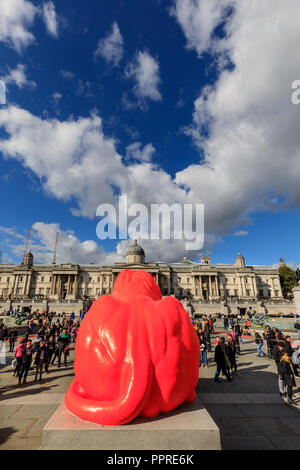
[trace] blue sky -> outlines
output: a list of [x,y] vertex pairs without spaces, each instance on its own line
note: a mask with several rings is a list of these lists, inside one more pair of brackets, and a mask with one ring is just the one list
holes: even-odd
[[[300,107],[290,104],[291,83],[300,76],[299,63],[300,49],[289,50],[292,38],[298,38],[299,4],[292,0],[289,10],[276,0],[273,10],[246,0],[247,9],[234,0],[196,0],[102,1],[92,0],[56,1],[0,0],[0,14],[4,18],[0,27],[1,79],[6,85],[6,104],[0,105],[0,190],[1,206],[0,239],[3,262],[21,262],[27,228],[32,227],[31,248],[38,262],[49,262],[52,258],[56,230],[60,232],[58,261],[109,263],[123,259],[128,241],[98,241],[96,234],[96,208],[101,202],[115,203],[118,194],[127,194],[130,201],[148,205],[152,203],[205,203],[205,252],[211,253],[213,262],[232,263],[238,252],[243,252],[247,263],[274,265],[281,256],[295,267],[300,263],[298,244],[300,195],[299,118]],[[185,253],[184,243],[145,240],[141,243],[145,248],[148,259],[174,261],[186,256],[198,260],[199,251]],[[280,32],[275,26],[280,20]],[[263,26],[267,18],[269,27]]]

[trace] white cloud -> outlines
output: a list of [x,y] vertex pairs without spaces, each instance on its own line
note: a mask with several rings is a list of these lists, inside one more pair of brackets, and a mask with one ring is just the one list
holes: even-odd
[[4,81],[2,80],[0,80],[0,104],[4,105],[5,103],[6,105],[6,86]]
[[120,158],[115,149],[115,142],[111,139],[106,139],[102,132],[101,119],[96,115],[86,118],[61,122],[55,119],[41,119],[22,109],[10,105],[10,108],[0,110],[0,126],[4,127],[11,138],[0,140],[0,150],[5,157],[16,158],[25,166],[30,168],[43,182],[45,190],[59,199],[66,200],[73,198],[78,201],[79,207],[78,212],[90,217],[94,217],[97,205],[103,201],[110,202],[113,198],[113,190],[111,184],[119,184],[125,170]]
[[24,48],[35,42],[33,34],[29,30],[33,23],[36,15],[38,12],[38,8],[33,5],[30,1],[24,0],[0,0],[0,41],[5,43],[19,52]]
[[49,2],[44,2],[43,7],[43,17],[47,31],[49,34],[56,38],[57,38],[59,34],[58,31],[58,20],[56,12],[54,3],[51,1],[47,1]]
[[60,72],[61,76],[65,79],[71,80],[74,79],[75,76],[73,72],[64,70],[63,70],[61,71]]
[[26,86],[32,87],[36,87],[36,83],[33,81],[28,80],[26,74],[26,66],[22,64],[18,64],[16,68],[17,69],[8,69],[9,71],[7,75],[3,77],[2,77],[6,84],[11,84],[15,85],[19,88],[21,89],[25,87]]
[[141,143],[139,142],[135,142],[126,147],[126,158],[129,159],[134,159],[140,161],[148,162],[151,161],[152,156],[155,152],[155,148],[152,144],[148,144],[143,147]]
[[146,51],[139,51],[132,62],[127,65],[125,73],[126,77],[134,80],[135,84],[133,90],[134,94],[138,99],[138,105],[141,107],[145,107],[148,100],[157,101],[161,101],[162,97],[159,89],[159,85],[161,80],[159,74],[159,63]]
[[[290,46],[299,42],[300,19],[298,0],[290,0],[288,9],[280,0],[261,2],[244,1],[234,3],[235,10],[227,20],[225,39],[215,39],[212,48],[220,54],[229,55],[234,66],[233,70],[223,70],[214,86],[206,87],[195,102],[193,121],[187,132],[206,156],[201,164],[191,165],[176,175],[176,183],[184,185],[190,190],[189,195],[193,200],[205,202],[206,220],[206,232],[222,235],[231,231],[233,227],[248,222],[252,212],[300,206],[300,154],[299,107],[291,104],[291,83],[299,76],[300,48]],[[204,45],[200,37],[193,45],[199,54]],[[200,15],[201,2],[193,2],[194,8],[198,7]]]
[[171,9],[171,15],[176,18],[186,37],[187,41],[187,48],[196,50],[199,57],[212,46],[213,42],[212,33],[225,17],[229,7],[234,3],[234,0],[174,0],[174,3]]
[[112,32],[105,37],[99,40],[97,48],[95,52],[95,58],[100,56],[113,67],[117,67],[123,55],[123,38],[121,34],[117,23],[115,21],[112,26]]
[[238,230],[240,231],[237,231],[232,235],[237,236],[244,236],[248,235],[248,232],[243,230]]

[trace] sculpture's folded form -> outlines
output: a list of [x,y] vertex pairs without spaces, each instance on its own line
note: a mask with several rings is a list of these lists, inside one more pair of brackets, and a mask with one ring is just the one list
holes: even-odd
[[75,345],[75,377],[66,394],[65,401],[67,408],[79,418],[104,425],[117,425],[127,423],[138,416],[153,417],[162,412],[171,411],[183,402],[192,402],[196,397],[195,388],[198,380],[200,351],[199,342],[190,319],[180,302],[172,297],[162,298],[160,290],[152,276],[144,271],[123,270],[119,275],[111,295],[104,295],[94,302],[81,324]]

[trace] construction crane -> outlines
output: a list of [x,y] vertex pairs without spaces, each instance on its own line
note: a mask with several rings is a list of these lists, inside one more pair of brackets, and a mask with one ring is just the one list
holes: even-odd
[[56,235],[55,247],[54,252],[53,260],[52,264],[55,265],[56,265],[56,259],[57,249],[59,234],[59,232],[57,232]]
[[29,242],[31,232],[31,228],[28,229],[28,230],[25,246],[24,254],[22,264],[24,263],[24,259],[26,252],[27,254]]

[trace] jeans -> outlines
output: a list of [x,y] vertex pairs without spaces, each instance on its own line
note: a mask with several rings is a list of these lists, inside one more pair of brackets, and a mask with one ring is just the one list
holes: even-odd
[[205,363],[207,365],[208,365],[207,360],[207,352],[206,350],[204,351],[200,351],[200,361],[201,365]]
[[260,358],[262,354],[262,356],[266,356],[266,355],[262,350],[263,343],[262,342],[258,344],[257,347],[257,354]]

